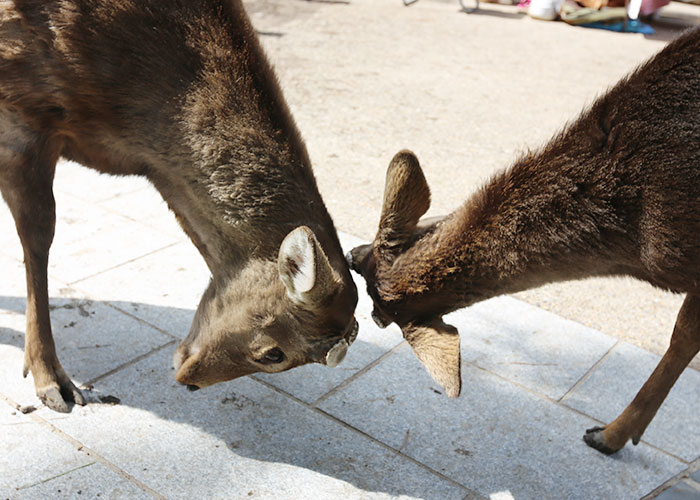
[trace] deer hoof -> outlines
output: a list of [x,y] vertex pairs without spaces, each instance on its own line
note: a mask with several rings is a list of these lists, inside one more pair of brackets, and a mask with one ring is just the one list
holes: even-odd
[[49,408],[57,412],[64,413],[68,413],[70,410],[69,406],[63,398],[58,387],[50,387],[50,388],[39,390],[37,394],[40,400]]
[[607,446],[605,443],[603,432],[605,428],[603,427],[596,427],[587,429],[583,439],[587,445],[607,455],[610,455],[618,451]]
[[57,412],[66,413],[70,412],[70,408],[67,402],[72,402],[78,405],[82,406],[86,404],[85,400],[80,390],[74,385],[72,381],[68,380],[58,385],[52,385],[48,387],[37,390],[37,395],[42,402],[49,408]]

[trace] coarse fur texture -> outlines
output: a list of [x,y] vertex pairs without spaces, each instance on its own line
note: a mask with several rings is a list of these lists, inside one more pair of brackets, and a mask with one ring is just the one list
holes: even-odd
[[[588,444],[608,453],[619,450],[631,438],[637,442],[678,376],[700,349],[700,98],[700,27],[684,34],[602,96],[539,151],[526,154],[479,189],[464,205],[440,221],[418,222],[430,204],[430,193],[417,159],[407,150],[397,154],[389,166],[379,230],[373,244],[354,248],[349,257],[353,267],[364,276],[375,307],[373,315],[381,326],[396,321],[421,361],[450,396],[460,392],[459,343],[453,341],[454,333],[440,319],[444,314],[494,296],[536,287],[551,282],[597,276],[628,275],[673,292],[688,294],[676,324],[669,350],[652,376],[623,415],[603,429],[592,429],[585,438]],[[427,357],[423,345],[429,345],[432,352]],[[441,345],[442,354],[435,352],[435,345]]]
[[[357,328],[352,314],[358,298],[332,222],[318,191],[308,154],[256,35],[239,0],[0,0],[0,190],[14,217],[24,251],[28,287],[25,373],[32,371],[38,396],[52,409],[68,411],[67,400],[82,404],[83,397],[63,370],[55,354],[49,318],[46,268],[55,225],[55,210],[52,185],[56,162],[61,156],[108,174],[145,176],[155,185],[205,260],[213,276],[187,336],[174,355],[178,381],[195,388],[259,371],[278,372],[309,362],[322,362],[326,353],[341,340],[351,337]],[[289,293],[298,280],[303,280],[304,293]],[[285,251],[285,237],[296,242],[295,252]],[[298,274],[299,269],[313,269],[312,276]]]

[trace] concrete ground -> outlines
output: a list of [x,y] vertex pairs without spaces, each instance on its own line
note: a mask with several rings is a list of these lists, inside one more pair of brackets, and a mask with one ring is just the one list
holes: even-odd
[[[501,297],[453,314],[449,319],[462,333],[464,393],[456,400],[447,400],[420,366],[394,326],[380,331],[369,318],[371,305],[364,295],[358,308],[361,335],[340,367],[307,366],[276,376],[253,376],[190,394],[174,382],[170,359],[177,342],[185,335],[208,276],[206,268],[153,189],[140,179],[111,179],[70,163],[60,164],[56,182],[58,221],[50,268],[53,324],[59,356],[68,372],[85,387],[92,403],[62,416],[38,405],[30,379],[21,379],[25,289],[20,247],[6,206],[0,208],[0,448],[0,498],[167,498],[364,499],[368,498],[483,499],[700,499],[700,372],[687,368],[640,443],[607,458],[583,444],[584,429],[611,421],[632,398],[664,352],[681,299],[629,280],[611,279],[552,285],[510,297]],[[508,165],[521,150],[536,147],[621,76],[659,49],[684,25],[699,23],[700,7],[675,3],[664,9],[656,36],[622,34],[531,20],[510,6],[485,4],[473,15],[460,14],[457,1],[422,0],[408,8],[398,0],[251,0],[246,2],[310,151],[321,191],[347,248],[374,236],[387,164],[394,153],[407,146],[419,155],[433,192],[432,215],[450,212],[496,170]],[[18,408],[31,405],[38,409],[25,415]]]

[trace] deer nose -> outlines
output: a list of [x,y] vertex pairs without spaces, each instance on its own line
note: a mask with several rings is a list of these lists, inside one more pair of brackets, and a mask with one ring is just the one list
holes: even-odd
[[352,251],[348,251],[345,255],[346,262],[347,262],[349,267],[352,269],[354,269],[353,265],[354,259],[353,254],[352,256]]

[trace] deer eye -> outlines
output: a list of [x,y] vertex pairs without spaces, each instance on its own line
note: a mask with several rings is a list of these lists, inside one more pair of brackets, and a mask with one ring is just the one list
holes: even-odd
[[272,348],[266,352],[262,358],[255,360],[259,363],[266,365],[281,363],[284,359],[284,353],[278,348]]

